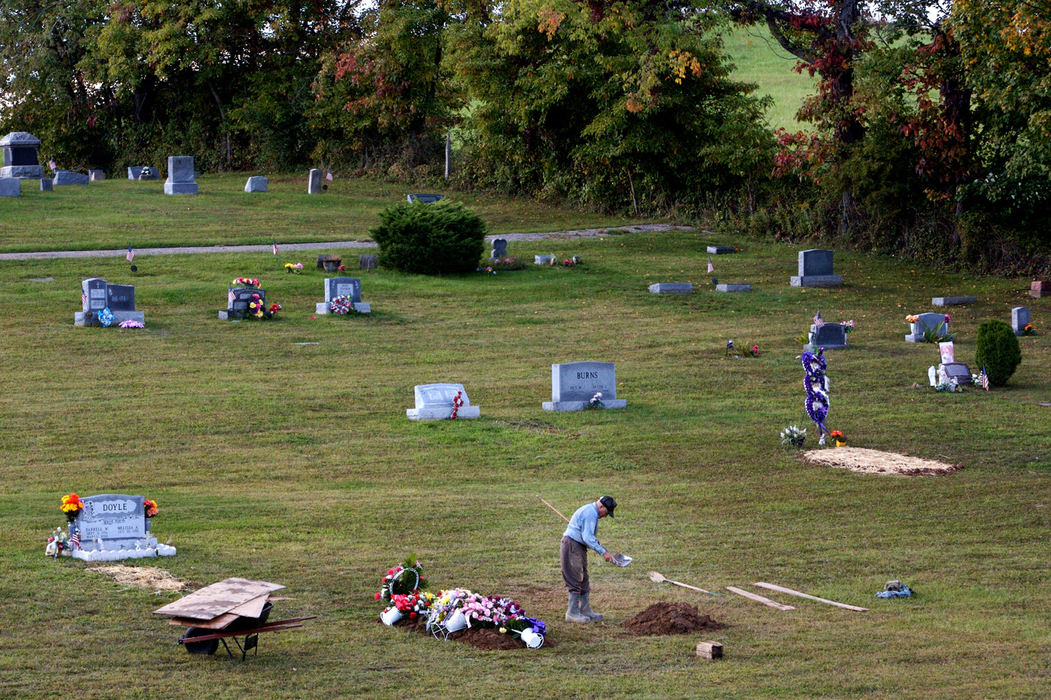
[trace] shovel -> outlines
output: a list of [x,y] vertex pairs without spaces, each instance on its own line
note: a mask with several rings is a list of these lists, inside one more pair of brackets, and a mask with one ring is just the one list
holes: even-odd
[[718,597],[723,597],[719,594],[687,584],[669,579],[654,570],[647,573],[650,580],[657,583],[666,582],[670,583],[674,585],[686,588]]

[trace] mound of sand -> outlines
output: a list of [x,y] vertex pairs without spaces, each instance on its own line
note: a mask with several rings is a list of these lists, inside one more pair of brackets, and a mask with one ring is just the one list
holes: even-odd
[[710,616],[701,614],[698,609],[684,602],[658,603],[653,605],[621,624],[625,629],[637,635],[652,635],[681,634],[703,630],[721,629],[725,626],[713,620]]
[[813,450],[803,453],[802,457],[807,463],[846,469],[858,472],[874,474],[890,474],[910,476],[931,476],[952,474],[964,467],[956,465],[898,454],[869,449],[852,447],[837,447],[831,449]]
[[138,566],[109,565],[94,567],[88,570],[98,572],[112,577],[119,583],[143,588],[157,593],[182,591],[186,588],[186,584],[172,576],[169,572],[156,567]]

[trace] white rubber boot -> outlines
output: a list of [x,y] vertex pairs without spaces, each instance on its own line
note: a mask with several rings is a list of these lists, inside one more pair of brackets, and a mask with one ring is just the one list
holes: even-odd
[[603,619],[603,615],[591,609],[589,600],[590,594],[582,594],[581,599],[581,603],[579,607],[579,612],[591,621],[599,621]]
[[569,605],[565,617],[566,622],[583,623],[591,622],[591,618],[581,612],[581,608],[582,598],[581,594],[573,593],[569,593]]

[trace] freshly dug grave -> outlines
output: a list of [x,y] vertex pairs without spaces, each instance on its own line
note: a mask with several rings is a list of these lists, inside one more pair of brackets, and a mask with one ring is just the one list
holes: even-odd
[[[525,644],[520,640],[518,636],[510,633],[503,634],[492,628],[466,628],[450,635],[448,639],[463,642],[484,650],[520,650],[526,648]],[[404,618],[395,623],[394,627],[407,629],[424,635],[432,636],[426,629],[426,617],[418,616],[412,619]],[[550,635],[545,635],[545,641],[541,648],[554,647]],[[377,617],[377,622],[381,623]]]
[[846,469],[862,473],[913,476],[934,476],[951,474],[962,469],[962,465],[956,465],[871,449],[851,447],[837,447],[832,449],[813,450],[803,453],[802,458],[807,463]]
[[623,627],[636,635],[653,635],[682,634],[696,631],[721,629],[726,626],[717,622],[707,615],[701,614],[698,609],[684,602],[655,603],[632,618],[622,623]]
[[142,566],[109,565],[93,567],[88,570],[111,576],[119,583],[143,588],[157,593],[182,591],[187,587],[185,583],[177,579],[165,570],[156,567]]

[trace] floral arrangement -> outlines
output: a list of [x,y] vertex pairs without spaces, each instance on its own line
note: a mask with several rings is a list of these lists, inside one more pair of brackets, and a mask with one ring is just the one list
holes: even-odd
[[71,555],[72,547],[71,543],[62,528],[56,528],[48,539],[45,549],[45,555],[55,557]]
[[1036,335],[1035,326],[1031,323],[1026,323],[1022,330],[1023,335]]
[[286,273],[293,274],[301,274],[304,268],[303,263],[285,263],[284,266]]
[[843,322],[842,321],[840,325],[844,328],[844,334],[849,334],[854,330],[855,324],[854,320],[850,318],[850,320]]
[[603,407],[602,396],[602,392],[596,392],[588,401],[585,408],[588,409],[599,409]]
[[344,271],[346,270],[346,266],[342,264],[341,264],[337,266],[337,271]]
[[451,420],[455,420],[457,418],[459,409],[464,405],[464,401],[462,398],[462,391],[457,391],[457,392],[453,400],[453,409],[450,418]]
[[[739,359],[741,356],[733,340],[731,339],[727,341],[725,356],[730,359]],[[746,356],[751,357],[758,357],[760,352],[758,344],[753,344],[743,351]]]
[[833,430],[829,433],[829,437],[834,441],[835,446],[839,447],[847,445],[847,441],[845,435],[839,430]]
[[427,583],[422,574],[422,564],[416,560],[415,555],[410,554],[403,564],[392,567],[387,570],[386,574],[382,579],[382,589],[374,595],[376,599],[386,602],[391,601],[392,596],[414,594],[427,587]]
[[353,305],[351,299],[344,295],[333,298],[329,303],[330,312],[336,315],[346,315],[353,309]]
[[247,287],[260,287],[260,282],[258,278],[254,278],[238,277],[233,280],[232,283],[234,286]]
[[75,521],[77,517],[84,508],[83,502],[75,492],[62,497],[60,509],[66,514],[67,521],[71,523]]
[[805,352],[801,355],[801,362],[805,373],[803,384],[806,391],[805,408],[810,419],[817,425],[819,432],[819,446],[825,446],[825,435],[829,432],[825,425],[825,420],[829,411],[828,380],[826,374],[827,363],[823,356],[823,349],[819,348],[817,353]]
[[746,352],[750,357],[759,357],[759,347],[757,344],[753,344]]
[[948,380],[950,381],[940,383],[935,386],[935,390],[939,392],[945,392],[952,393],[963,392],[964,388],[958,383],[955,377]]
[[159,510],[157,502],[149,499],[144,499],[144,513],[146,518],[148,519],[156,516]]
[[253,295],[248,305],[249,318],[270,319],[274,317],[283,307],[277,303],[272,303],[268,308],[260,294],[253,294]]
[[796,425],[789,425],[780,432],[781,445],[786,447],[791,446],[797,448],[802,448],[805,442],[806,436],[806,429],[797,427]]
[[142,322],[132,319],[128,319],[119,323],[119,328],[144,328],[144,324]]
[[421,592],[417,590],[407,594],[396,594],[391,597],[391,603],[397,610],[408,615],[410,619],[414,619],[421,613],[429,611],[436,600],[436,596],[428,591]]
[[102,327],[108,327],[112,325],[115,320],[115,316],[109,308],[106,307],[96,312],[96,316],[99,323]]

